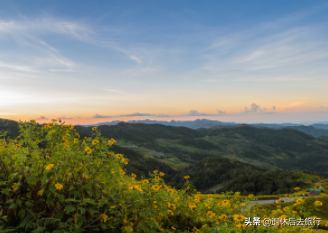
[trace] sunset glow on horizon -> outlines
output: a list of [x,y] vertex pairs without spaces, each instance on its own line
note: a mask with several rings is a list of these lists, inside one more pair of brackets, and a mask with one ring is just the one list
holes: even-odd
[[295,123],[328,121],[328,3],[324,1],[265,1],[209,1],[205,3],[198,1],[62,1],[35,1],[4,1],[0,10],[0,118],[16,120],[36,120],[40,123],[48,122],[52,119],[61,119],[67,123],[84,125],[102,122],[152,119],[157,121],[208,119],[230,122],[249,123]]

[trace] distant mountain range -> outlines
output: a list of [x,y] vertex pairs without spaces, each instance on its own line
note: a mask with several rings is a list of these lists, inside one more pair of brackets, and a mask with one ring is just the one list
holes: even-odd
[[[210,128],[216,126],[222,127],[226,127],[240,125],[246,125],[242,124],[233,122],[225,122],[214,120],[202,119],[198,119],[194,121],[177,121],[173,120],[169,121],[160,121],[145,119],[147,120],[132,120],[125,123],[135,124],[139,123],[144,124],[159,124],[169,126],[182,127],[180,126],[187,127],[193,129],[206,128]],[[272,124],[257,123],[255,124],[246,124],[251,126],[261,128],[265,128],[263,127],[274,129],[291,128],[300,131],[304,132],[313,136],[328,136],[328,124],[314,124],[306,126],[306,125],[290,123]],[[121,121],[114,121],[110,122],[103,122],[95,124],[89,125],[83,125],[87,127],[89,126],[112,125],[116,125]]]

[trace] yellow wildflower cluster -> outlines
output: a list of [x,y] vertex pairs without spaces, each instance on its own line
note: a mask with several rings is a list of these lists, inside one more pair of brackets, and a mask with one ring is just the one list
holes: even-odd
[[324,204],[320,201],[315,201],[314,204],[316,206],[322,206]]
[[45,170],[50,170],[53,166],[54,168],[54,164],[50,164],[46,166]]

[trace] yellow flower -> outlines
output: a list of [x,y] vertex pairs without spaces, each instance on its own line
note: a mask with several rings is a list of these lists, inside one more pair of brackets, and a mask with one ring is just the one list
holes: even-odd
[[115,139],[111,138],[111,140],[112,144],[116,144],[117,142]]
[[253,194],[249,194],[248,197],[249,198],[254,198],[254,195]]
[[228,219],[227,215],[225,214],[223,214],[219,216],[219,220],[220,219],[223,221],[227,221]]
[[112,207],[112,209],[116,207],[115,205],[110,207],[111,209]]
[[147,180],[143,180],[143,183],[149,183],[149,181]]
[[245,224],[236,224],[237,228],[239,229],[245,226]]
[[176,205],[171,203],[168,203],[168,208],[175,209],[176,209]]
[[230,203],[229,202],[231,201],[227,200],[224,200],[220,203],[218,204],[222,205],[226,207],[230,207]]
[[174,215],[173,210],[172,212],[169,208],[168,212],[173,216]]
[[16,189],[17,185],[17,183],[13,183],[12,188],[12,189]]
[[50,156],[46,155],[45,157],[48,159],[50,159]]
[[136,174],[132,173],[131,172],[131,176],[134,178],[138,177],[137,176]]
[[50,170],[54,165],[55,164],[50,164],[46,166],[45,170]]
[[75,144],[78,143],[78,139],[76,138],[74,138],[74,142]]
[[92,141],[93,146],[94,145],[99,143],[99,140],[96,139]]
[[300,190],[302,188],[298,187],[295,187],[294,190]]
[[101,214],[100,218],[102,222],[105,222],[103,223],[107,222],[108,218],[108,216],[104,213],[102,214]]
[[244,221],[245,220],[245,216],[237,214],[234,214],[233,217],[234,220],[238,222]]
[[286,213],[289,209],[289,207],[286,207],[283,209]]
[[154,170],[155,175],[157,172],[158,174],[158,170]]
[[240,195],[240,192],[235,192],[235,195]]
[[122,157],[122,161],[124,164],[128,164],[128,161],[123,158]]
[[37,192],[37,196],[42,196],[44,190],[42,189]]
[[197,207],[195,203],[189,203],[188,207],[191,209],[193,209]]
[[190,179],[190,176],[184,176],[184,179]]
[[61,190],[63,187],[63,185],[57,182],[55,185],[56,189]]
[[160,176],[164,176],[165,174],[162,172],[159,173]]
[[170,227],[174,230],[175,230],[177,229],[173,226]]
[[322,206],[324,204],[320,201],[315,201],[314,204],[316,206]]
[[214,212],[210,211],[208,211],[206,215],[211,218],[215,217],[216,215]]
[[90,147],[86,147],[85,150],[87,153],[87,154],[91,154],[92,153],[92,149]]
[[134,184],[130,186],[129,189],[131,190],[135,189],[141,192],[142,192],[142,189],[137,185]]
[[297,211],[292,211],[293,214],[297,214]]
[[160,188],[160,186],[158,185],[154,185],[153,184],[152,189],[157,190],[161,189]]
[[97,130],[97,127],[93,127],[92,130],[93,131]]

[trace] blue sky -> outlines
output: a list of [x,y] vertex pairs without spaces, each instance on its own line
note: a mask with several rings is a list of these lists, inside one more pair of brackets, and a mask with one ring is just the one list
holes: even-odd
[[121,119],[125,120],[145,118],[183,119],[205,117],[222,120],[246,122],[323,121],[328,117],[328,1],[3,1],[0,10],[0,93],[3,100],[0,105],[0,117],[12,119],[37,119],[42,122],[54,118],[60,118],[79,123]]

